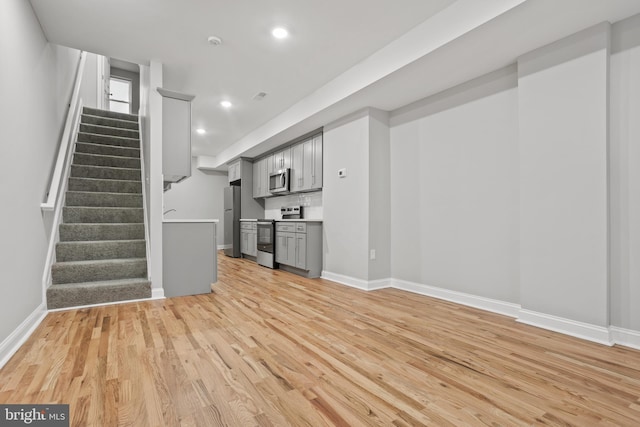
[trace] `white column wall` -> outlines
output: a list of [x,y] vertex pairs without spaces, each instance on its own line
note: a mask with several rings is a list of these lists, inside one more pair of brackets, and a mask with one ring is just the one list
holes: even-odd
[[614,25],[612,35],[612,51],[610,65],[611,80],[610,89],[610,122],[611,211],[611,325],[640,332],[640,14]]
[[[369,215],[369,113],[365,110],[325,127],[323,138],[323,224],[324,240],[323,273],[335,274],[358,280],[368,281]],[[338,177],[338,169],[345,168],[348,175],[344,178]]]
[[609,324],[608,289],[608,67],[610,25],[602,24],[530,53],[519,59],[518,101],[520,156],[520,265],[521,305],[524,310],[605,327]]

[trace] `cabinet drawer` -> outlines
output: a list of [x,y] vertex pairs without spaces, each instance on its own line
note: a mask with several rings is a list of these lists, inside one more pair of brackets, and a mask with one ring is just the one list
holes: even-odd
[[307,224],[305,223],[295,223],[295,229],[296,233],[306,233],[307,231]]
[[295,232],[297,223],[289,223],[277,222],[276,225],[276,231],[283,232]]
[[256,223],[252,222],[246,222],[242,221],[244,222],[240,222],[240,228],[243,230],[248,230],[255,229]]

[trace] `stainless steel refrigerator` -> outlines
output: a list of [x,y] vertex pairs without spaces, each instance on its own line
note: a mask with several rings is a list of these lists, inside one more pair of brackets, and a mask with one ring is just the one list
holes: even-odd
[[232,257],[240,257],[240,223],[241,195],[239,186],[232,186],[224,188],[224,243],[225,247],[224,251],[225,255]]

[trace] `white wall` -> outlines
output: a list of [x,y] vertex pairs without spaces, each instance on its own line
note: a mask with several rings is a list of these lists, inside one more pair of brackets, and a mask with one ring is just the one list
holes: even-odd
[[164,208],[163,212],[172,209],[177,209],[164,215],[168,219],[219,219],[217,234],[218,245],[224,245],[224,223],[223,189],[228,186],[228,177],[226,172],[199,170],[196,166],[196,158],[192,157],[192,175],[183,181],[172,185],[171,189],[164,193]]
[[640,331],[640,14],[614,25],[612,36],[612,52],[610,64],[611,83],[610,88],[610,104],[611,130],[610,135],[611,199],[611,324],[619,327]]
[[[369,112],[365,110],[337,122],[328,125],[324,128],[323,143],[323,195],[324,271],[361,280],[368,280],[369,198]],[[345,178],[338,177],[338,169],[346,168],[347,174]]]
[[0,56],[5,59],[0,70],[0,114],[3,118],[0,128],[0,179],[0,199],[6,202],[0,223],[0,270],[2,274],[0,306],[0,344],[4,340],[43,303],[42,276],[50,232],[44,223],[40,205],[48,188],[51,171],[65,118],[78,56],[77,52],[48,44],[29,3],[23,0],[5,0],[0,3]]
[[517,96],[515,67],[508,67],[396,111],[391,114],[391,271],[394,279],[515,303],[518,299],[518,203]]
[[98,55],[88,52],[86,52],[85,66],[80,94],[84,106],[93,108],[97,108],[98,74]]
[[602,24],[527,54],[518,61],[519,136],[520,146],[520,268],[521,304],[523,309],[600,326],[608,326],[608,153],[608,64],[609,24]]

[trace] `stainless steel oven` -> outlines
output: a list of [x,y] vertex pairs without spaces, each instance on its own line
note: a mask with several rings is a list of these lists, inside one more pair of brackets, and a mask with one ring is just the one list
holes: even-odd
[[257,260],[258,264],[271,268],[275,268],[275,220],[258,219],[257,224]]

